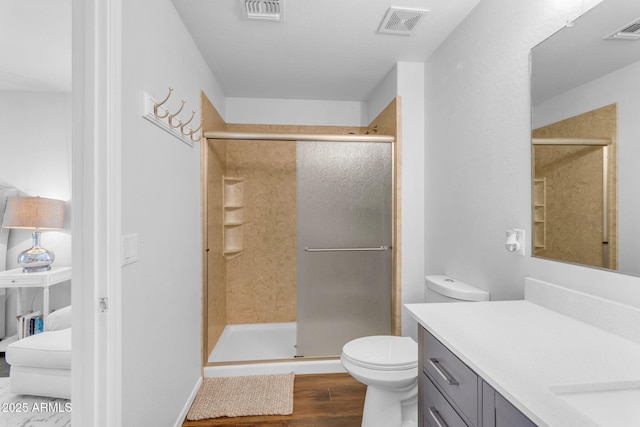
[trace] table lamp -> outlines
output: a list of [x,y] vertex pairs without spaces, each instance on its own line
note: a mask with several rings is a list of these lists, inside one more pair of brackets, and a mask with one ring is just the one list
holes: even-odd
[[41,238],[41,230],[62,229],[64,225],[64,201],[53,199],[37,197],[8,197],[2,227],[4,228],[33,229],[33,246],[18,256],[18,262],[23,268],[23,272],[28,273],[48,271],[55,258],[54,253],[40,246]]

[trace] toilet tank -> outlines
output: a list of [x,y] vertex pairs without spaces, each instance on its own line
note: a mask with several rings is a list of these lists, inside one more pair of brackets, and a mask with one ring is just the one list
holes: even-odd
[[443,275],[431,275],[425,277],[425,298],[427,303],[438,302],[489,301],[489,293],[478,288]]

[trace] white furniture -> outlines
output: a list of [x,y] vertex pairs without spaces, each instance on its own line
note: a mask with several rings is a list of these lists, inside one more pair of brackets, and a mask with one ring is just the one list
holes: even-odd
[[10,389],[12,393],[70,399],[71,398],[71,305],[53,312],[45,322],[45,331],[14,342],[7,347],[6,360],[10,366]]
[[[375,427],[384,425],[386,427],[414,427],[418,425],[418,385],[419,373],[417,344],[411,337],[381,336],[369,336],[350,341],[343,348],[341,361],[345,369],[356,379],[367,386],[362,425],[364,427]],[[484,301],[490,299],[487,292],[445,276],[427,276],[425,283],[425,298],[427,302]]]
[[21,268],[4,271],[0,272],[0,288],[17,288],[17,315],[22,315],[22,288],[43,288],[43,322],[49,314],[49,287],[72,279],[72,271],[71,267],[54,267],[50,270],[45,272],[24,273]]
[[[16,315],[24,315],[22,305],[22,288],[43,288],[43,321],[45,321],[49,313],[49,288],[55,285],[72,279],[72,267],[53,267],[50,271],[33,273],[24,273],[21,268],[3,271],[0,272],[0,289],[7,288],[17,288],[16,297]],[[17,334],[11,337],[7,337],[0,342],[0,351],[6,351],[7,346],[18,339]]]

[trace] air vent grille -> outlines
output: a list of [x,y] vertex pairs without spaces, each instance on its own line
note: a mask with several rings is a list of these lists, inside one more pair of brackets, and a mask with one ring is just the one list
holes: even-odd
[[640,19],[637,19],[632,22],[617,30],[605,37],[603,39],[614,40],[640,40]]
[[243,0],[243,9],[245,17],[252,20],[264,20],[282,22],[284,19],[284,0]]
[[391,7],[387,12],[378,30],[378,33],[392,34],[409,35],[414,29],[428,11],[427,10],[407,9],[405,8]]

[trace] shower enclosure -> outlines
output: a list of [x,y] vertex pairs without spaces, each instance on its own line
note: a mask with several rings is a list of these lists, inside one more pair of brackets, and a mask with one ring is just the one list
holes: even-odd
[[[217,343],[208,357],[209,362],[338,356],[346,342],[357,337],[392,333],[393,235],[393,137],[350,135],[341,140],[328,140],[321,135],[311,136],[304,140],[286,140],[287,134],[268,138],[253,134],[238,140],[216,138],[208,181],[216,182],[219,177],[224,184],[222,191],[208,190],[208,228],[214,230],[223,229],[223,239],[216,233],[208,234],[207,262],[209,279],[207,305],[208,319],[216,318],[218,334],[212,334],[212,320],[208,321],[208,340]],[[232,188],[233,201],[225,200],[224,188]]]

